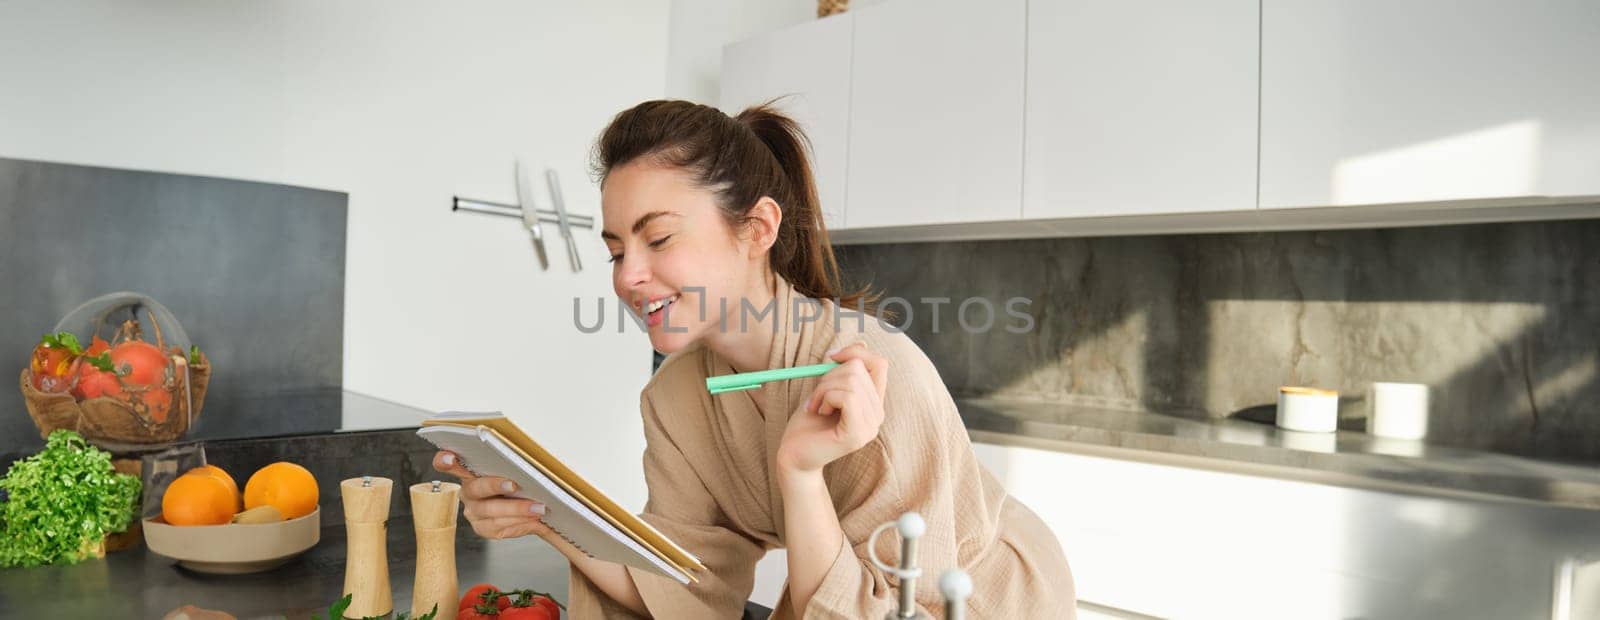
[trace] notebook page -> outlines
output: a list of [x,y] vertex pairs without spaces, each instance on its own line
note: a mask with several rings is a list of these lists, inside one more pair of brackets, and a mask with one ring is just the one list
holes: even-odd
[[668,577],[688,585],[692,578],[686,572],[660,558],[640,545],[523,459],[512,447],[486,429],[481,434],[477,428],[442,425],[425,427],[417,433],[440,448],[458,454],[468,469],[479,475],[504,477],[516,483],[520,489],[513,496],[543,502],[548,508],[543,521],[554,531],[592,557],[631,566]]
[[452,420],[432,419],[423,422],[424,427],[442,424],[474,424],[488,427],[519,452],[526,448],[522,455],[544,474],[643,546],[674,564],[687,569],[704,570],[704,566],[698,559],[634,514],[622,508],[547,451],[518,427],[513,421],[498,414],[475,418],[466,415]]

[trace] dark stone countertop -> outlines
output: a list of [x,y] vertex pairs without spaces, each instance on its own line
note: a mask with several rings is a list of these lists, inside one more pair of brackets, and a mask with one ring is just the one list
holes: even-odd
[[[158,619],[171,610],[188,604],[229,612],[242,619],[303,619],[322,613],[342,595],[346,545],[342,505],[336,490],[341,479],[370,474],[391,477],[399,490],[416,483],[448,477],[431,470],[434,447],[416,436],[412,428],[205,441],[208,459],[238,477],[279,459],[303,464],[314,472],[321,488],[322,532],[320,542],[305,554],[276,569],[249,575],[210,575],[189,571],[141,546],[72,565],[0,570],[0,618],[103,618]],[[473,533],[464,518],[457,523],[456,556],[460,589],[485,582],[512,589],[529,588],[552,593],[559,602],[566,603],[569,564],[561,554],[539,539],[486,540]],[[415,564],[415,543],[408,501],[398,492],[391,499],[387,549],[392,593],[398,610],[409,611]],[[747,606],[747,618],[763,618],[771,611],[752,603]],[[390,416],[378,416],[385,424]]]
[[969,398],[956,401],[973,441],[1036,448],[1400,492],[1492,500],[1529,502],[1600,511],[1600,467],[1552,462],[1500,454],[1375,437],[1362,432],[1304,433],[1281,430],[1271,424],[1235,419],[1199,420],[1152,413],[1104,409],[1056,403]]
[[[282,566],[264,572],[245,575],[215,575],[192,572],[142,546],[72,565],[0,570],[0,618],[119,618],[158,619],[171,610],[188,604],[225,611],[244,619],[288,618],[298,620],[325,613],[342,595],[346,547],[344,525],[324,523],[320,542],[308,552]],[[505,588],[528,588],[551,592],[557,600],[565,604],[569,564],[557,551],[535,538],[489,541],[475,535],[463,520],[457,529],[456,560],[461,590],[486,581]],[[387,548],[392,592],[397,610],[409,611],[415,567],[415,539],[409,518],[390,519]]]
[[[71,565],[0,570],[0,618],[98,618],[159,619],[171,610],[189,604],[228,612],[243,620],[302,620],[327,613],[328,607],[342,596],[345,561],[345,533],[343,525],[324,526],[319,543],[306,553],[280,567],[249,575],[215,575],[193,572],[141,546]],[[463,520],[458,526],[456,542],[457,573],[461,592],[478,583],[491,583],[504,588],[527,588],[551,593],[557,601],[566,604],[569,563],[560,553],[535,537],[488,541],[473,533]],[[387,540],[391,588],[396,611],[409,611],[415,568],[415,539],[409,518],[390,519]],[[753,603],[748,603],[745,618],[765,618],[771,611]]]
[[[269,618],[302,619],[327,612],[328,607],[342,596],[345,561],[345,533],[343,525],[324,522],[321,541],[305,554],[276,569],[248,575],[214,575],[192,572],[142,546],[72,565],[0,570],[0,616],[7,618],[161,618],[166,612],[187,604],[229,612],[242,619]],[[569,564],[557,551],[535,538],[489,541],[476,536],[464,522],[458,527],[456,545],[458,577],[463,591],[475,583],[490,582],[505,588],[529,588],[550,592],[565,604]],[[415,540],[409,518],[390,519],[387,548],[392,592],[397,610],[409,611],[415,564]]]

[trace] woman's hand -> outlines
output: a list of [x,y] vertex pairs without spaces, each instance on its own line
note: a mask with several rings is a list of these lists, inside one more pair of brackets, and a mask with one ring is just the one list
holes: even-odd
[[538,536],[564,555],[572,564],[572,570],[580,571],[609,597],[639,615],[649,617],[649,612],[637,588],[623,566],[589,557],[584,552],[558,536],[541,521],[546,508],[538,502],[508,497],[517,490],[511,481],[496,477],[477,477],[461,465],[458,455],[445,451],[436,453],[433,465],[438,470],[461,478],[462,487],[460,496],[465,506],[463,513],[478,535],[493,539],[521,537],[531,534]]
[[855,343],[831,355],[831,359],[842,364],[823,376],[807,402],[791,416],[781,441],[777,456],[778,466],[789,471],[805,473],[820,471],[823,466],[864,446],[876,437],[883,421],[888,363],[887,359],[871,352],[863,344]]
[[459,456],[442,450],[436,454],[433,464],[436,470],[456,476],[461,480],[460,496],[464,506],[463,513],[476,533],[485,538],[495,539],[520,537],[532,534],[546,539],[554,533],[540,520],[546,507],[537,501],[508,497],[517,490],[515,484],[507,479],[495,477],[477,477],[460,464]]

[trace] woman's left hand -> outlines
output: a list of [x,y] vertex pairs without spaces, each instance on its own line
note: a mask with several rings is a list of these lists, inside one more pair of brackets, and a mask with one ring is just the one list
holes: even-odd
[[869,351],[862,343],[855,343],[831,355],[831,359],[842,364],[824,375],[805,404],[790,417],[777,454],[778,467],[797,472],[819,472],[823,466],[864,446],[876,437],[883,422],[888,364],[887,359]]

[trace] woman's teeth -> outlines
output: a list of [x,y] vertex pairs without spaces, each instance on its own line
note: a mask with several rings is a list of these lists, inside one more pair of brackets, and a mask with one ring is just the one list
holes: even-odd
[[678,294],[670,297],[652,302],[646,307],[646,313],[653,313],[674,302],[679,298]]

